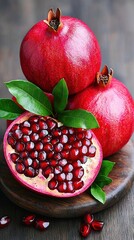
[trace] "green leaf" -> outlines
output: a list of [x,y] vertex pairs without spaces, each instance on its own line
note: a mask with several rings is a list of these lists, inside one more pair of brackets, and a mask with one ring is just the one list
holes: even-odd
[[30,112],[35,113],[35,114],[44,116],[53,114],[52,113],[52,107],[50,102],[48,98],[41,89],[32,83],[25,80],[13,80],[11,81],[6,83],[6,85],[8,88],[11,94],[16,97],[18,103],[25,109]]
[[115,164],[115,162],[112,162],[108,160],[103,160],[101,168],[99,174],[102,175],[108,176],[109,174],[112,170]]
[[91,190],[90,188],[91,194],[95,199],[104,204],[106,200],[106,196],[105,192],[100,188],[102,187],[100,187],[95,183],[94,182],[91,186]]
[[87,111],[80,109],[76,109],[78,110],[66,110],[62,112],[57,115],[58,120],[62,122],[65,126],[77,128],[81,128],[88,129],[97,128],[99,126],[97,121],[95,117],[90,113]]
[[68,88],[66,83],[64,79],[64,78],[60,80],[54,88],[52,92],[52,93],[54,96],[54,109],[56,113],[62,112],[65,108],[67,104],[68,100]]
[[102,189],[105,185],[109,185],[112,181],[112,179],[104,175],[99,174],[96,179],[95,182],[95,183],[101,187]]
[[11,120],[15,119],[16,118],[22,113],[24,112],[24,110],[20,108],[17,104],[10,99],[0,99],[0,118]]

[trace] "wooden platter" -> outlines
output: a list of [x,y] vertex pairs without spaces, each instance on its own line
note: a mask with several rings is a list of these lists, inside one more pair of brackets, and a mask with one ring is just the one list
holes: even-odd
[[[5,162],[4,157],[0,160],[0,187],[4,194],[12,201],[17,205],[29,211],[51,217],[63,218],[76,217],[80,216],[87,212],[87,211],[93,213],[101,211],[111,206],[121,199],[128,191],[132,185],[134,178],[134,148],[132,142],[133,141],[129,141],[120,151],[109,158],[108,159],[112,161],[116,162],[113,170],[110,175],[113,180],[113,182],[109,185],[104,188],[106,195],[106,200],[105,204],[101,204],[90,196],[88,192],[86,192],[76,197],[69,198],[65,199],[56,198],[40,195],[27,189],[19,184],[12,176]],[[0,150],[2,156],[2,146]]]

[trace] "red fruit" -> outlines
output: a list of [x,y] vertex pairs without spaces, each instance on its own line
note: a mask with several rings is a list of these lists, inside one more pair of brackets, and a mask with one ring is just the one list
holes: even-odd
[[22,221],[23,223],[24,224],[28,226],[34,225],[33,224],[35,220],[35,217],[37,217],[33,214],[30,215],[26,215],[28,216],[23,217]]
[[4,216],[0,218],[0,229],[5,227],[9,224],[11,220],[9,216]]
[[93,215],[92,215],[88,213],[84,216],[84,222],[88,224],[92,224],[91,223],[94,219]]
[[91,229],[90,225],[86,224],[87,223],[82,223],[80,229],[80,233],[82,237],[86,237],[91,233]]
[[91,226],[93,229],[93,230],[97,231],[101,231],[104,225],[105,224],[101,221],[95,220],[94,219],[92,223],[91,221]]
[[69,89],[69,93],[73,94],[80,91],[85,88],[89,85],[94,82],[96,73],[100,69],[101,61],[101,57],[100,48],[97,40],[94,34],[91,30],[85,23],[78,19],[67,16],[61,17],[60,9],[57,9],[56,14],[51,8],[48,13],[48,20],[42,20],[35,24],[28,32],[24,38],[21,44],[20,51],[20,61],[23,72],[27,79],[35,84],[40,87],[43,91],[51,92],[53,88],[58,82],[61,78],[65,78],[67,84]]
[[[75,196],[85,191],[92,183],[96,177],[100,169],[102,161],[102,150],[98,141],[92,131],[88,130],[65,127],[55,120],[50,117],[43,117],[35,115],[31,113],[26,112],[11,123],[6,132],[4,138],[4,155],[11,172],[16,179],[25,186],[39,193],[60,197],[70,197]],[[45,142],[46,136],[38,138],[38,142],[33,136],[32,130],[34,130],[35,122],[41,129],[36,129],[36,134],[39,136],[43,125],[47,130],[47,136],[49,136],[49,144],[46,140]],[[29,126],[30,136],[30,142],[25,142],[24,139],[23,132],[22,130],[19,140],[16,132],[26,126]],[[80,130],[83,135],[83,142],[85,147],[87,145],[88,152],[82,154],[81,145],[76,148],[74,146],[76,141],[80,141],[81,137]],[[95,152],[93,156],[91,156],[89,145],[90,140],[90,146],[95,146]],[[62,134],[66,135],[67,142],[63,142]],[[68,158],[68,149],[66,149],[67,143],[70,148],[70,155]],[[10,135],[14,140],[14,145],[10,140]],[[70,142],[70,136],[72,136],[74,140]],[[54,139],[58,139],[58,144],[54,141]],[[42,125],[39,125],[40,121]]]
[[42,231],[47,229],[49,227],[50,223],[47,221],[43,219],[37,219],[35,222],[34,227],[35,225],[35,228]]
[[80,93],[73,96],[69,99],[68,109],[76,109],[81,108],[93,113],[93,114],[99,122],[100,128],[92,129],[98,139],[101,143],[104,157],[108,156],[116,152],[122,148],[128,141],[133,134],[134,126],[134,103],[133,99],[125,85],[118,80],[112,77],[112,69],[109,75],[107,66],[105,66],[102,72],[97,74],[97,83],[87,88]]

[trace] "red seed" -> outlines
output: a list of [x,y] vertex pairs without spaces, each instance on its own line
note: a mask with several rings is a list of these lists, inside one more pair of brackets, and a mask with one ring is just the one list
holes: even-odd
[[83,181],[73,181],[73,185],[75,190],[78,190],[83,187],[84,183]]
[[54,146],[54,150],[57,152],[61,152],[63,148],[63,144],[59,143]]
[[41,130],[39,134],[39,136],[41,139],[48,135],[48,131],[46,130]]
[[16,153],[12,153],[10,156],[12,161],[15,163],[16,163],[19,158],[19,155]]
[[42,231],[47,229],[49,227],[50,223],[47,221],[43,219],[37,219],[35,222],[34,227],[35,225],[35,228]]
[[74,161],[72,160],[77,160],[78,159],[79,151],[78,149],[74,148],[73,147],[70,151],[69,155],[70,159],[70,160]]
[[91,229],[90,225],[86,224],[87,223],[82,223],[80,229],[80,233],[82,237],[86,237],[91,233]]
[[59,192],[66,192],[67,186],[66,182],[63,182],[59,184],[57,189],[58,189]]
[[26,149],[29,151],[33,149],[34,149],[35,145],[34,142],[30,142],[26,143]]
[[29,156],[27,159],[26,157],[23,161],[24,166],[25,164],[25,167],[31,166],[33,162],[33,161]]
[[58,183],[56,180],[52,179],[48,182],[48,187],[52,190],[53,190],[57,187]]
[[46,122],[42,119],[41,120],[40,118],[39,123],[40,130],[44,129],[48,129],[48,126]]
[[11,220],[9,216],[4,216],[0,218],[0,229],[4,228],[5,227],[9,225],[7,224],[9,224]]
[[62,171],[62,167],[60,166],[56,166],[54,170],[54,173],[57,174],[61,173]]
[[24,173],[25,167],[23,163],[20,163],[18,162],[15,167],[17,172],[21,174]]
[[35,145],[35,150],[39,151],[43,149],[43,143],[41,142],[36,142]]
[[23,152],[25,148],[25,144],[22,142],[17,142],[15,148],[17,152]]
[[84,174],[84,169],[81,167],[77,167],[79,168],[75,168],[73,171],[73,174],[75,179],[81,179]]
[[101,231],[103,229],[104,223],[102,221],[94,220],[93,220],[91,224],[91,226],[93,229],[93,230],[97,231]]
[[48,166],[44,169],[43,169],[42,173],[45,178],[48,178],[51,173],[53,172],[53,168],[49,166]]
[[34,221],[35,221],[35,217],[37,217],[33,214],[25,216],[24,216],[22,220],[22,223],[25,225],[29,226],[33,225]]
[[44,145],[43,149],[47,152],[54,150],[53,149],[53,145],[50,143],[48,143]]
[[84,222],[88,224],[92,224],[91,223],[94,219],[93,215],[92,215],[89,213],[87,213],[84,217]]
[[38,157],[39,161],[43,161],[46,160],[46,152],[45,151],[41,151],[41,153],[40,151]]
[[13,135],[15,138],[16,139],[20,139],[21,138],[23,134],[21,130],[17,129],[17,131],[16,129]]
[[22,141],[25,142],[25,143],[30,141],[30,137],[27,135],[23,135],[22,137]]
[[57,180],[61,182],[65,180],[66,176],[65,173],[61,173],[57,175],[56,178]]
[[38,169],[35,170],[34,168],[30,167],[29,167],[25,169],[24,174],[26,176],[31,178],[37,176],[38,174]]
[[22,133],[26,135],[30,135],[32,132],[30,128],[28,127],[22,127],[21,129]]
[[38,156],[38,152],[36,151],[31,151],[29,154],[29,156],[33,159],[37,158]]
[[64,144],[68,142],[68,136],[64,134],[60,137],[60,143]]
[[46,123],[47,123],[49,129],[52,130],[52,129],[57,127],[57,122],[51,119],[47,119]]
[[10,144],[13,148],[15,146],[16,142],[16,141],[13,137],[9,135],[7,139],[9,146]]
[[30,136],[31,141],[35,142],[36,141],[39,139],[39,135],[36,133],[32,133]]
[[90,146],[88,152],[89,150],[88,156],[90,157],[94,157],[96,153],[96,147],[92,145]]
[[73,168],[72,164],[66,164],[63,168],[63,172],[67,173],[72,171],[73,169]]

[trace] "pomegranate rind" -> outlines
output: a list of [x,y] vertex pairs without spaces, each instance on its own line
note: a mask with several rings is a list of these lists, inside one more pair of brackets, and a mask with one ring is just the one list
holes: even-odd
[[78,190],[72,193],[66,193],[68,192],[63,193],[58,191],[57,189],[53,190],[51,190],[48,186],[48,181],[52,179],[54,175],[52,172],[47,179],[42,175],[42,171],[40,168],[39,173],[36,177],[33,178],[27,177],[23,174],[19,174],[15,169],[15,165],[10,158],[10,154],[15,152],[13,148],[8,144],[7,140],[8,134],[14,124],[18,123],[19,124],[26,120],[34,114],[27,112],[25,112],[19,117],[10,124],[5,133],[3,143],[4,154],[6,162],[14,178],[21,184],[27,188],[31,190],[41,194],[48,195],[61,198],[64,198],[76,196],[87,190],[91,185],[94,181],[98,174],[101,167],[103,157],[101,145],[92,131],[92,142],[95,147],[96,145],[96,152],[95,157],[88,158],[86,164],[82,164],[85,173],[81,179],[82,180],[84,181],[84,186]]

